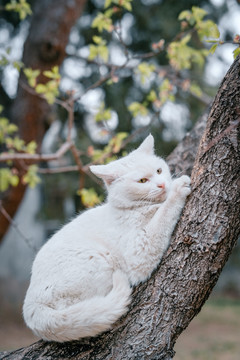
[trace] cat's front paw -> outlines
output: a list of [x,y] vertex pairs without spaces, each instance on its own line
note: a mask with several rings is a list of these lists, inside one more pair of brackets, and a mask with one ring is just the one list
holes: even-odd
[[173,190],[183,197],[186,198],[191,192],[191,186],[190,188],[191,181],[190,177],[186,175],[184,175],[179,178],[175,179],[173,182]]

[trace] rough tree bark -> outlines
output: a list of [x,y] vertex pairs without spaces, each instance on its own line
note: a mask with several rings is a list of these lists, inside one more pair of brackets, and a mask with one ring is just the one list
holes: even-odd
[[[204,133],[200,143],[192,173],[192,192],[186,204],[182,216],[174,233],[172,243],[164,257],[162,262],[149,281],[137,287],[133,294],[133,300],[127,315],[121,318],[111,331],[105,333],[98,337],[63,344],[51,343],[40,341],[26,348],[9,353],[3,353],[1,359],[49,359],[53,358],[66,359],[122,359],[161,359],[170,360],[174,355],[173,348],[177,338],[199,311],[211,292],[228,257],[239,235],[240,224],[239,167],[240,163],[239,144],[239,130],[240,66],[239,58],[237,58],[225,77],[222,83],[212,106]],[[171,166],[177,171],[189,172],[196,147],[196,143],[204,122],[203,118],[195,129],[178,147],[170,159]]]
[[[56,65],[61,65],[65,57],[65,49],[68,42],[69,34],[72,27],[81,14],[86,0],[43,0],[35,2],[29,33],[24,46],[23,61],[26,66],[34,69],[38,69],[42,71],[49,69]],[[36,141],[39,149],[43,137],[51,118],[51,108],[46,101],[37,96],[30,94],[25,88],[26,80],[22,73],[19,82],[18,92],[11,111],[11,121],[18,125],[21,138],[28,142],[32,140]],[[20,181],[18,186],[10,188],[2,197],[2,205],[11,217],[13,217],[22,199],[25,192],[26,186]],[[0,210],[0,242],[9,227],[9,222]],[[21,164],[15,164],[19,171],[20,178],[25,171]],[[39,80],[42,84],[48,80],[41,74]]]

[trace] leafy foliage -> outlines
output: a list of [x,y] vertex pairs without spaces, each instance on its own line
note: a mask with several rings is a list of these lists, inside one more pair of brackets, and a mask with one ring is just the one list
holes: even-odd
[[95,120],[96,122],[107,121],[111,119],[111,109],[106,109],[105,106],[104,102],[102,102],[98,111],[96,115],[95,116]]
[[2,168],[1,170],[0,168],[0,190],[1,192],[6,191],[9,187],[10,186],[17,186],[19,182],[19,177],[15,174],[13,169],[6,168]]
[[41,180],[39,176],[37,175],[38,167],[35,165],[30,165],[27,170],[26,174],[23,177],[23,182],[24,184],[28,184],[30,188],[34,188],[37,184],[41,182]]
[[[4,145],[7,151],[2,154],[11,153],[9,154],[20,153],[35,154],[37,146],[36,141],[30,141],[28,144],[17,135],[18,128],[15,124],[11,124],[6,117],[0,117],[0,145]],[[5,167],[5,168],[0,169],[0,191],[5,191],[11,186],[17,186],[19,182],[19,176],[18,172],[15,167],[10,168],[11,163],[8,162],[9,168]],[[41,180],[36,176],[37,168],[36,164],[28,167],[27,173],[23,179],[25,183],[30,185],[30,187],[33,187]],[[0,106],[0,115],[4,108]],[[34,170],[35,172],[35,178],[34,175]]]
[[37,79],[40,74],[40,70],[36,69],[37,70],[34,70],[30,68],[25,68],[23,71],[28,80],[29,85],[34,88],[36,87],[37,83]]
[[88,58],[89,60],[93,60],[98,58],[103,60],[103,61],[107,62],[109,54],[108,48],[106,45],[106,41],[101,38],[100,36],[95,36],[94,35],[93,40],[95,44],[90,44],[89,49],[89,54]]
[[[10,135],[15,134],[18,129],[16,125],[15,124],[11,124],[8,119],[4,117],[0,117],[0,144],[5,142],[6,141],[5,139]],[[0,115],[4,107],[0,106]]]
[[145,62],[142,62],[138,65],[136,73],[140,75],[141,82],[143,85],[146,81],[146,80],[150,78],[150,77],[156,69],[156,66],[154,64],[150,64]]
[[131,103],[128,107],[129,111],[131,112],[133,117],[137,117],[138,115],[145,116],[148,114],[148,110],[146,106],[146,104],[143,104],[138,102],[135,102]]
[[115,153],[116,154],[122,149],[124,140],[128,137],[128,133],[120,132],[111,138],[108,144],[102,150],[96,149],[92,146],[91,145],[88,149],[88,155],[94,163],[102,164],[107,163],[111,161],[116,159]]
[[49,104],[53,104],[55,102],[56,98],[59,94],[59,86],[61,78],[58,66],[55,66],[50,70],[43,71],[43,75],[47,78],[51,79],[45,83],[38,83],[38,78],[40,74],[40,70],[34,70],[30,68],[26,68],[24,69],[24,73],[27,77],[28,83],[31,87],[35,89],[36,93],[42,95],[46,99]]
[[124,8],[128,11],[132,11],[132,0],[105,0],[105,4],[104,7],[106,8],[110,6],[111,5],[115,5],[120,6]]
[[92,27],[97,29],[100,33],[101,32],[104,30],[108,31],[108,32],[112,31],[113,28],[111,16],[112,16],[112,12],[111,10],[103,13],[99,13],[93,21],[92,23]]
[[[189,44],[195,31],[202,42],[206,38],[212,37],[212,39],[221,37],[216,24],[211,20],[203,20],[208,13],[203,9],[193,6],[191,11],[187,10],[180,13],[178,19],[182,21],[182,27],[184,30],[184,35],[179,41],[175,41],[170,44],[168,48],[168,54],[171,65],[178,70],[183,69],[190,69],[194,62],[200,66],[203,66],[205,59],[209,52],[205,49],[196,49],[189,45]],[[210,53],[214,52],[217,46],[213,46],[215,47],[210,49]]]
[[[177,35],[175,29],[171,36],[159,39],[160,28],[161,24],[157,25],[157,38],[151,28],[152,44],[151,48],[152,52],[145,54],[146,46],[142,46],[143,33],[139,34],[139,43],[132,46],[125,42],[123,21],[132,11],[134,16],[143,5],[139,2],[137,8],[132,0],[105,0],[102,10],[99,2],[90,23],[85,33],[86,41],[81,38],[82,44],[87,46],[90,54],[82,59],[91,69],[91,77],[86,76],[81,78],[82,85],[85,89],[83,95],[90,89],[102,87],[104,93],[104,97],[94,118],[96,125],[104,136],[109,139],[109,143],[98,148],[92,145],[88,146],[87,156],[93,163],[105,163],[116,158],[118,152],[122,151],[127,140],[128,134],[132,131],[134,120],[138,117],[151,117],[150,124],[154,124],[154,117],[159,119],[160,110],[168,102],[179,101],[181,90],[200,98],[204,92],[196,81],[192,81],[188,70],[203,67],[207,55],[213,53],[222,42],[216,24],[208,18],[205,10],[195,6],[188,10],[180,11],[179,18],[181,25],[181,31]],[[61,95],[59,88],[61,77],[58,66],[42,72],[38,69],[27,68],[20,61],[12,61],[10,55],[11,49],[7,48],[5,53],[1,55],[0,64],[3,68],[10,64],[19,70],[23,68],[29,87],[29,91],[43,98],[51,105],[55,103],[62,103],[69,112],[68,116],[70,120],[70,104],[72,100],[76,105],[81,97],[63,94],[64,101],[59,99]],[[17,135],[17,127],[11,123],[3,116],[0,120],[0,141],[5,147],[7,152],[35,154],[37,144],[33,141],[27,144]],[[21,19],[31,13],[30,7],[25,0],[13,0],[5,7],[9,11],[18,12]],[[79,193],[83,202],[88,206],[95,205],[99,198],[92,190],[87,191],[87,180]],[[27,166],[27,171],[22,181],[32,186],[36,185],[40,180],[37,174],[38,169],[36,165]],[[4,168],[3,183],[2,187],[6,188],[17,183],[19,179],[16,171],[9,168]],[[125,58],[121,65],[112,64],[111,44],[117,44]],[[115,129],[111,129],[109,125],[114,105],[119,117],[119,126]],[[144,19],[149,16],[152,25],[151,13],[140,14],[142,28],[145,24]],[[234,41],[238,47],[234,52],[234,56],[239,55],[239,39],[236,35]],[[204,42],[214,43],[208,51],[204,46]],[[149,36],[146,42],[149,47]]]
[[78,194],[81,198],[81,200],[84,206],[88,208],[93,207],[97,205],[102,202],[103,198],[103,196],[97,194],[94,188],[91,188],[87,189],[83,188],[77,192]]
[[15,0],[11,0],[10,3],[6,4],[5,9],[8,11],[14,11],[18,13],[21,20],[24,20],[27,16],[32,14],[32,12],[30,6],[27,2],[26,0],[19,0],[19,2],[18,2]]
[[170,64],[177,70],[188,69],[192,68],[191,67],[194,63],[200,65],[198,66],[203,66],[205,59],[209,52],[205,49],[195,49],[188,45],[191,39],[191,35],[189,34],[185,36],[179,41],[171,43],[168,48],[168,54],[170,62]]

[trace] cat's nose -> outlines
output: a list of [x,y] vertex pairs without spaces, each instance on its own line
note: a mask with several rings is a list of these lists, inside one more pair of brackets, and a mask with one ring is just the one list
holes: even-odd
[[165,189],[165,183],[160,183],[162,184],[158,184],[157,187],[163,189]]

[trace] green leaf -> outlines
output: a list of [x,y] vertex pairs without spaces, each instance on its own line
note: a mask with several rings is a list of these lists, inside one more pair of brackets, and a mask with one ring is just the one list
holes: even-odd
[[36,151],[37,147],[37,143],[34,141],[30,141],[26,146],[26,152],[30,154],[34,154]]
[[2,192],[7,190],[10,184],[9,178],[11,175],[10,170],[8,169],[2,168],[4,169],[0,169],[0,191]]
[[240,54],[240,47],[237,48],[233,51],[234,59]]
[[153,102],[157,99],[157,95],[155,91],[153,90],[151,90],[147,97],[147,100],[151,102]]
[[176,42],[172,42],[168,47],[168,55],[170,63],[174,68],[178,70],[185,69],[190,69],[192,65],[192,63],[195,63],[201,66],[204,64],[205,58],[208,54],[208,51],[205,49],[195,49],[192,47],[185,44],[186,40],[185,38],[183,43],[182,41]]
[[182,38],[180,42],[182,45],[186,45],[191,39],[191,36],[192,35],[188,34],[186,35]]
[[15,67],[20,73],[21,68],[24,66],[23,62],[19,61],[14,61],[12,65],[13,65],[14,69]]
[[155,70],[156,68],[154,64],[150,64],[146,62],[143,62],[139,64],[137,68],[137,72],[140,76],[141,83],[144,84],[146,81],[151,75]]
[[164,79],[162,83],[159,88],[159,96],[160,104],[161,106],[167,102],[168,101],[174,101],[175,99],[173,92],[174,89],[173,86],[168,79]]
[[[12,135],[14,133],[18,130],[18,128],[15,124],[11,124],[8,119],[4,117],[0,117],[0,143],[6,143],[6,139],[8,138],[8,135]],[[3,108],[2,106],[0,109],[0,113],[2,112]]]
[[98,44],[103,44],[103,41],[105,45],[106,42],[99,36],[95,36],[97,35],[93,36],[93,38],[92,38],[95,43],[95,44],[100,45]]
[[31,68],[25,68],[23,71],[27,79],[29,84],[31,87],[35,87],[37,82],[37,78],[40,74],[40,70],[36,69],[38,70],[34,70]]
[[51,92],[48,92],[44,94],[44,96],[47,101],[50,105],[54,104],[54,103],[56,99],[55,95]]
[[207,14],[207,13],[204,9],[194,6],[192,8],[192,12],[193,16],[196,21],[197,22],[203,19]]
[[107,8],[111,5],[112,1],[113,0],[105,0],[104,8]]
[[110,140],[109,144],[111,148],[113,153],[118,153],[121,149],[122,144],[124,139],[126,139],[128,135],[128,133],[124,132],[119,132]]
[[81,197],[81,200],[84,206],[85,206],[88,208],[95,206],[102,202],[103,198],[103,196],[99,196],[96,192],[94,188],[90,188],[88,189],[84,188],[80,190],[76,193]]
[[12,170],[11,170],[8,168],[3,168],[1,169],[0,170],[0,190],[1,192],[6,191],[9,187],[10,185],[15,186],[17,186],[19,182],[19,179],[17,175],[15,174],[13,174]]
[[39,94],[44,94],[47,90],[47,86],[43,84],[39,84],[35,87],[35,91]]
[[51,79],[55,79],[58,80],[62,77],[61,76],[59,73],[59,67],[57,66],[55,66],[50,70],[43,71],[43,74],[47,77]]
[[182,11],[179,15],[178,18],[178,20],[182,21],[180,20],[187,20],[187,21],[191,18],[192,14],[191,11],[187,10]]
[[90,44],[89,47],[89,54],[88,59],[91,60],[95,60],[93,59],[97,58],[98,54],[98,50],[97,46],[96,46],[92,44]]
[[9,61],[7,57],[3,55],[1,55],[0,62],[0,66],[4,67],[8,65],[9,63]]
[[132,0],[123,0],[120,2],[119,0],[119,5],[120,5],[128,11],[131,12],[132,10],[132,3],[131,5]]
[[98,14],[93,21],[91,26],[94,28],[97,28],[99,32],[103,32],[101,31],[105,30],[109,32],[111,31],[113,26],[112,23],[112,19],[105,14],[103,13],[98,13]]
[[30,6],[26,1],[27,0],[20,0],[19,3],[15,0],[11,0],[11,2],[7,4],[6,3],[5,9],[8,11],[14,11],[18,13],[21,20],[23,20],[25,19],[27,15],[31,15],[32,12]]
[[89,54],[88,58],[89,60],[93,60],[98,57],[102,59],[103,61],[107,62],[109,54],[109,52],[107,46],[103,45],[104,44],[96,45],[90,44],[89,47]]
[[207,21],[203,21],[197,24],[196,27],[198,35],[201,40],[205,37],[208,38],[214,38],[218,39],[220,37],[220,33],[216,24],[211,20],[205,20]]
[[102,57],[102,60],[106,62],[108,61],[109,51],[107,47],[108,46],[101,45],[103,46],[99,46],[98,49],[98,55],[101,59]]
[[13,124],[9,124],[7,130],[8,134],[11,134],[17,131],[18,131],[18,129],[17,125]]
[[24,151],[24,145],[25,145],[24,141],[17,136],[13,137],[15,138],[7,137],[6,136],[5,141],[7,148],[12,149],[12,148],[17,150],[18,151]]
[[12,175],[10,179],[10,184],[15,187],[16,186],[18,185],[19,181],[19,177],[16,175]]
[[13,147],[18,151],[22,151],[24,148],[24,144],[25,144],[23,140],[16,136],[15,138],[14,136],[13,143]]
[[202,95],[202,91],[200,87],[195,83],[191,83],[190,88],[189,87],[190,92],[198,97],[201,97]]
[[39,176],[37,174],[38,166],[36,165],[30,165],[28,168],[27,172],[23,177],[23,181],[24,183],[29,185],[32,188],[34,188],[37,184],[41,182],[41,180]]
[[209,50],[210,55],[211,54],[214,54],[218,46],[218,43],[214,44],[213,44]]
[[53,75],[52,71],[44,71],[43,73],[46,77],[50,78],[54,78],[54,73]]
[[52,69],[52,71],[55,75],[59,76],[59,66],[54,66]]
[[132,103],[128,106],[128,110],[132,113],[133,117],[135,117],[139,115],[146,116],[148,113],[148,109],[142,104],[138,102],[134,102]]
[[105,106],[104,102],[102,102],[99,109],[97,114],[95,116],[95,121],[97,122],[106,121],[110,120],[112,116],[111,113],[111,109],[106,109]]

